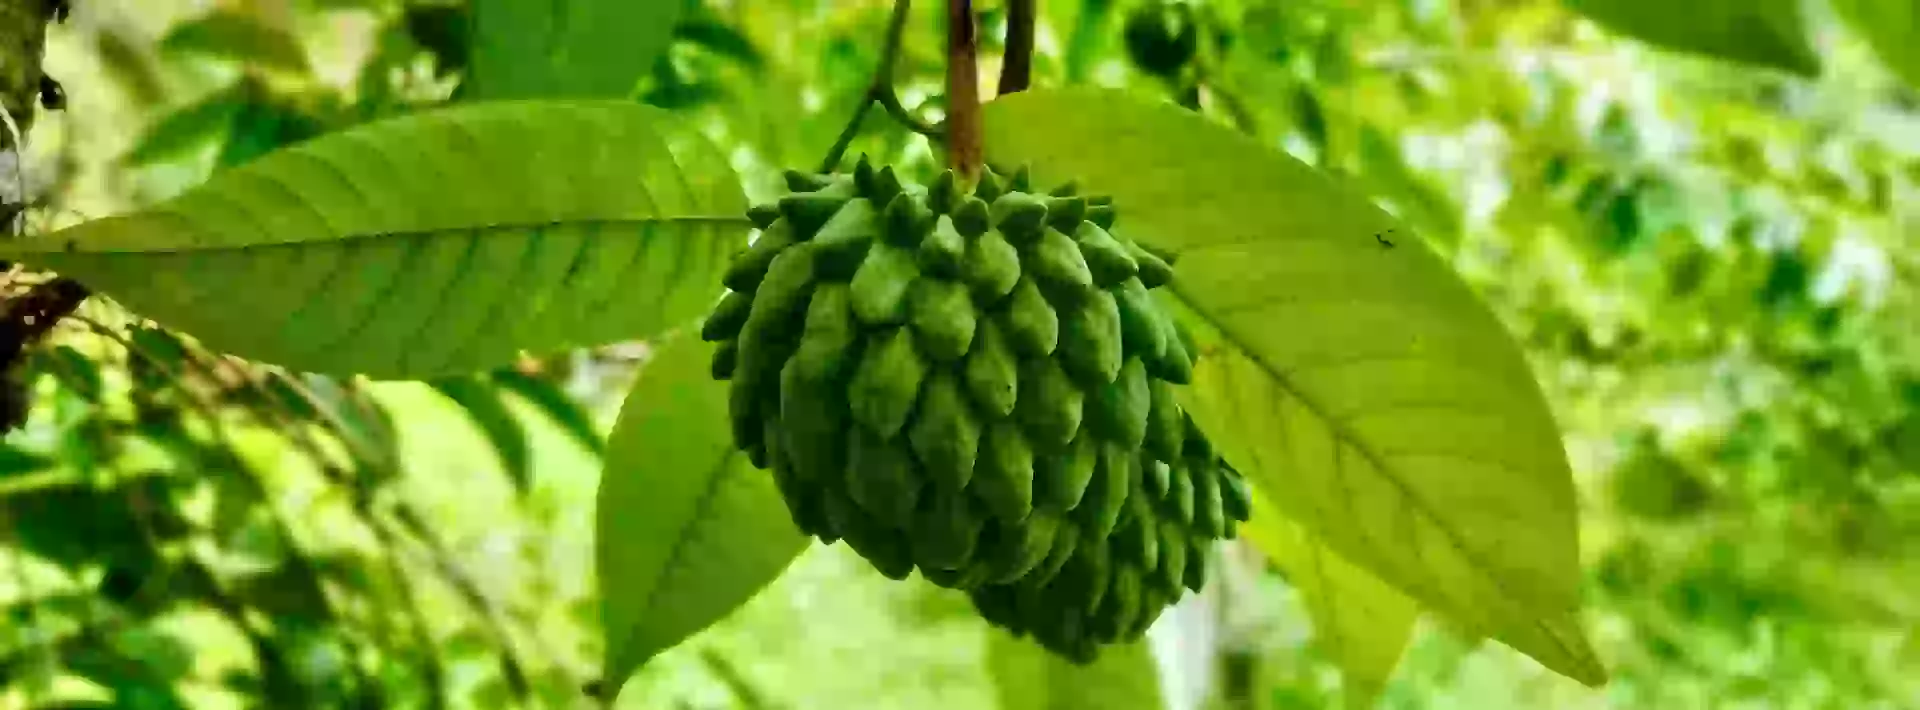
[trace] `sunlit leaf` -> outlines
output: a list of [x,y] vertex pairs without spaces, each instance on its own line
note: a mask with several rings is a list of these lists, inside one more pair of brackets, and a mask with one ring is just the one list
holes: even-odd
[[1413,600],[1327,548],[1296,523],[1281,514],[1262,498],[1257,498],[1253,516],[1244,529],[1245,536],[1283,570],[1304,599],[1312,619],[1314,635],[1342,670],[1349,707],[1372,707],[1410,641],[1419,610]]
[[496,367],[524,350],[543,351],[642,337],[694,317],[711,304],[725,258],[747,232],[739,180],[710,144],[662,111],[625,102],[491,102],[410,115],[327,135],[220,174],[178,197],[130,214],[93,220],[47,235],[5,241],[0,254],[73,277],[144,315],[195,337],[214,350],[307,371],[366,374],[378,378],[428,377]]
[[[1478,629],[1529,628],[1577,609],[1580,576],[1572,479],[1552,415],[1513,339],[1466,285],[1418,239],[1376,237],[1390,229],[1413,237],[1380,210],[1283,153],[1172,106],[1139,103],[1100,89],[1025,92],[993,101],[985,114],[988,159],[1030,165],[1037,181],[1076,179],[1088,192],[1113,195],[1119,216],[1115,231],[1179,254],[1171,300],[1192,327],[1201,353],[1192,384],[1182,395],[1223,453],[1294,519],[1334,551],[1421,602]],[[1579,637],[1521,650],[1569,676],[1592,683],[1604,676]]]
[[451,377],[434,380],[431,384],[436,390],[459,406],[486,438],[500,460],[504,472],[517,491],[524,495],[531,487],[531,455],[526,429],[506,404],[501,391],[483,380],[472,377]]
[[207,55],[251,65],[293,72],[305,72],[309,66],[305,51],[294,37],[279,29],[265,25],[251,15],[242,12],[221,10],[173,28],[161,42],[161,49],[174,53]]
[[1875,51],[1894,73],[1903,78],[1910,87],[1920,90],[1920,4],[1909,0],[1834,0],[1834,6],[1839,15],[1857,32],[1866,38]]
[[1017,638],[999,628],[989,628],[986,659],[1002,710],[1159,710],[1163,705],[1157,669],[1148,642],[1142,641],[1104,648],[1096,661],[1089,665],[1078,665],[1046,651],[1029,640]]
[[470,73],[470,98],[483,99],[550,97],[627,97],[669,43],[677,20],[686,4],[680,0],[574,0],[564,3],[515,0],[475,0]]
[[1811,76],[1820,73],[1820,62],[1809,44],[1799,0],[1696,0],[1680,5],[1660,0],[1564,0],[1569,7],[1610,30],[1662,47]]
[[641,371],[611,435],[597,502],[596,544],[603,627],[607,646],[605,673],[612,691],[648,659],[726,615],[779,575],[806,542],[792,523],[769,473],[755,469],[734,445],[728,425],[726,387],[709,376],[712,345],[686,335],[664,342]]

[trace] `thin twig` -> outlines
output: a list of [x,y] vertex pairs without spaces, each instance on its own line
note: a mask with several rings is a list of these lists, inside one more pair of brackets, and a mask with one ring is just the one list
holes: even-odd
[[1034,50],[1037,0],[1008,0],[1008,23],[1002,67],[997,90],[1000,96],[1027,90],[1030,86],[1032,63]]
[[948,43],[947,88],[948,115],[946,120],[947,132],[948,163],[969,185],[977,177],[983,158],[977,59],[977,36],[971,0],[947,0]]
[[853,114],[822,162],[819,172],[831,172],[836,168],[859,131],[867,113],[874,103],[881,103],[891,116],[916,132],[931,137],[937,137],[941,130],[913,116],[900,103],[893,87],[893,75],[906,25],[910,15],[911,0],[895,0],[878,65]]

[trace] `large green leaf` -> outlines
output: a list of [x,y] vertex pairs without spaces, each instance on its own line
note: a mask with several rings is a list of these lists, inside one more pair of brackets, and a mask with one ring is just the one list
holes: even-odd
[[1564,0],[1569,7],[1608,29],[1666,48],[1814,76],[1820,72],[1820,64],[1807,39],[1807,32],[1798,0],[1694,0],[1680,5],[1666,0]]
[[130,214],[94,220],[49,235],[5,241],[0,256],[59,271],[217,350],[306,371],[365,374],[378,378],[419,378],[497,367],[524,350],[547,351],[648,336],[695,317],[712,303],[726,257],[748,231],[739,181],[712,144],[663,111],[626,102],[492,102],[424,112],[326,135],[222,173],[176,198]]
[[806,543],[792,523],[770,474],[755,469],[733,444],[728,424],[726,386],[708,375],[713,346],[696,338],[682,336],[664,342],[644,367],[609,437],[605,471],[598,490],[596,547],[606,649],[606,677],[614,689],[646,660],[726,615],[779,575]]
[[669,45],[677,19],[687,3],[682,0],[572,0],[565,2],[514,0],[475,0],[468,96],[477,99],[556,97],[626,97],[635,89],[640,78],[653,66],[656,56]]
[[999,701],[998,710],[1159,710],[1164,707],[1155,663],[1148,644],[1144,641],[1105,648],[1094,664],[1079,665],[1045,651],[1030,641],[1017,638],[998,628],[988,629],[987,661]]
[[[1578,608],[1577,516],[1571,476],[1552,416],[1515,343],[1485,305],[1424,243],[1373,205],[1285,154],[1172,105],[1148,105],[1100,89],[1025,92],[996,100],[985,110],[988,159],[1029,165],[1040,182],[1075,179],[1089,191],[1113,195],[1120,217],[1115,231],[1180,254],[1169,302],[1191,326],[1202,354],[1185,401],[1230,460],[1327,547],[1426,605],[1492,637],[1508,629],[1538,630]],[[1594,683],[1604,675],[1576,629],[1534,633],[1520,649],[1563,673]]]
[[1864,36],[1882,60],[1911,86],[1920,90],[1920,4],[1910,0],[1834,0],[1835,10],[1857,32]]
[[1319,642],[1342,669],[1349,707],[1372,707],[1411,639],[1419,609],[1412,599],[1332,551],[1293,521],[1282,516],[1261,498],[1245,530],[1246,537],[1283,570],[1305,601]]

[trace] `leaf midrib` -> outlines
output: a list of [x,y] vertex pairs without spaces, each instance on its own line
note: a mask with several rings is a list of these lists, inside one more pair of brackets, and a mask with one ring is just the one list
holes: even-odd
[[[583,224],[622,225],[646,224],[653,225],[723,225],[752,226],[753,222],[744,216],[722,215],[675,215],[658,217],[607,218],[533,221],[467,225],[428,229],[402,230],[353,234],[317,239],[223,245],[183,245],[164,248],[148,248],[84,249],[67,237],[67,248],[50,243],[41,248],[27,244],[28,240],[0,244],[0,254],[34,255],[43,254],[176,254],[196,252],[303,246],[336,245],[371,239],[424,238],[446,233],[467,230],[532,230]],[[61,231],[39,238],[50,242],[61,241]],[[138,220],[143,215],[133,214],[122,219]],[[85,228],[85,223],[69,229]]]
[[[1442,523],[1444,519],[1407,485],[1364,439],[1353,432],[1346,422],[1329,416],[1327,408],[1319,401],[1303,392],[1282,370],[1250,348],[1234,327],[1216,318],[1210,310],[1199,305],[1182,287],[1179,280],[1167,285],[1174,296],[1220,334],[1221,338],[1272,379],[1278,388],[1293,398],[1314,417],[1324,423],[1337,441],[1352,446],[1408,502],[1408,506],[1434,523],[1452,546],[1474,565],[1476,572],[1492,579],[1500,579],[1494,574],[1499,568],[1489,564],[1477,550],[1467,545],[1456,530]],[[1535,605],[1522,602],[1520,606],[1531,610]]]
[[[653,574],[644,602],[640,608],[640,614],[633,619],[637,624],[651,615],[659,601],[664,581],[681,563],[689,544],[689,530],[709,518],[742,452],[730,448],[705,478],[704,489],[693,507],[691,515],[686,518],[686,523],[680,526],[680,534],[676,535],[666,557],[657,574]],[[643,657],[631,659],[637,664],[646,661]],[[626,631],[630,643],[634,642],[632,632]]]

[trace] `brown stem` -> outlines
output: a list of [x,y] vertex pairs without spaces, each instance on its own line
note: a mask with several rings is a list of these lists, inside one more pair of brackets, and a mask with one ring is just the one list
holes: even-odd
[[971,0],[947,0],[948,38],[947,94],[948,112],[946,127],[949,165],[968,183],[977,177],[983,159],[977,57],[977,36],[972,9]]
[[1000,96],[1026,90],[1030,87],[1032,62],[1034,50],[1037,0],[1008,0],[1008,24],[1002,68],[997,91]]

